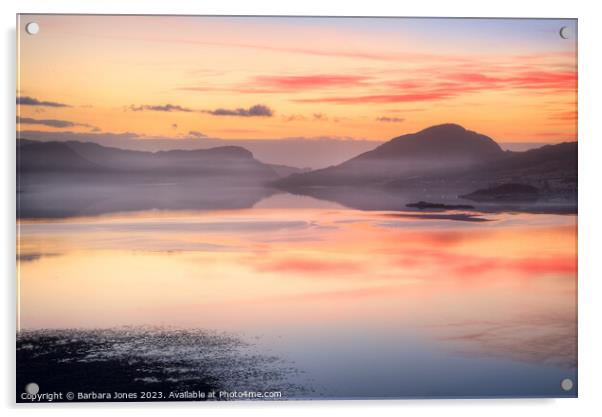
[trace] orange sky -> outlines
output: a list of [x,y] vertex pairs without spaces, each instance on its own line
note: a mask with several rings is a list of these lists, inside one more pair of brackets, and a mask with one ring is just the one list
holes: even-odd
[[[576,33],[576,21],[568,20],[254,18],[188,17],[42,16],[25,15],[19,20],[18,73],[18,129],[25,130],[119,133],[132,132],[144,137],[282,138],[331,136],[384,140],[440,123],[455,122],[504,142],[556,142],[577,139],[576,116],[577,84],[576,35],[566,41],[559,36],[559,27],[566,26]],[[25,25],[32,20],[40,24],[40,33],[34,36],[25,34]]]

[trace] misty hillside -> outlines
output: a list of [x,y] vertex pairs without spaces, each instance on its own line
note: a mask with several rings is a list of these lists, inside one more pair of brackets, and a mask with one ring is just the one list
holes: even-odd
[[[540,212],[571,213],[577,210],[577,142],[569,142],[546,146],[521,152],[503,151],[493,139],[465,129],[457,125],[446,124],[432,127],[416,133],[398,137],[370,151],[339,165],[306,173],[296,174],[274,181],[275,187],[294,193],[336,202],[345,206],[365,210],[407,210],[410,203],[424,202],[452,205],[464,204],[476,191],[480,197],[477,209]],[[512,189],[533,189],[535,197],[527,199],[519,192],[507,193],[510,184]]]
[[37,174],[47,175],[58,174],[72,174],[76,176],[104,175],[111,174],[145,176],[164,178],[176,176],[186,176],[199,179],[220,176],[237,177],[242,179],[271,180],[278,178],[278,174],[274,168],[255,159],[250,152],[240,147],[228,146],[202,150],[177,150],[154,152],[135,151],[106,147],[94,143],[72,142],[38,142],[21,139],[18,146],[17,168],[20,175],[25,176]]
[[[574,212],[577,202],[577,142],[548,145],[522,152],[503,151],[493,139],[452,124],[431,127],[413,134],[403,135],[336,166],[307,172],[292,167],[266,164],[259,161],[246,148],[226,146],[202,150],[176,150],[153,152],[126,150],[81,142],[40,142],[23,139],[18,140],[17,168],[18,172],[19,216],[57,216],[150,208],[169,209],[202,208],[236,208],[249,207],[261,199],[280,190],[336,202],[352,208],[375,210],[407,210],[407,205],[421,201],[451,205],[465,204],[467,196],[479,194],[479,207],[504,204],[504,209],[540,212]],[[529,206],[517,207],[511,200],[526,202],[524,196],[507,193],[509,183],[515,190],[533,186],[537,202],[529,202]]]
[[364,153],[339,165],[298,175],[294,175],[280,182],[283,186],[342,185],[355,185],[367,183],[384,182],[404,177],[447,172],[454,169],[471,167],[501,157],[504,153],[500,146],[489,137],[467,130],[457,124],[445,124],[427,128],[417,133],[404,135],[393,139],[370,151]]
[[577,170],[577,142],[546,146],[522,152],[503,151],[497,143],[491,138],[465,129],[458,125],[446,124],[428,128],[416,133],[397,137],[371,151],[367,152],[339,165],[307,173],[295,174],[277,181],[277,185],[284,188],[338,186],[379,185],[390,187],[401,187],[409,184],[447,181],[452,182],[466,182],[501,181],[505,179],[528,181],[540,181],[545,179],[576,182]]
[[74,142],[39,142],[22,139],[18,141],[17,159],[18,181],[18,217],[23,218],[58,218],[114,212],[156,209],[164,210],[197,209],[222,209],[247,208],[273,193],[273,189],[263,186],[268,182],[278,178],[277,170],[286,171],[285,167],[274,167],[257,161],[249,151],[239,147],[221,147],[204,150],[183,151],[179,150],[156,152],[133,151],[107,147],[92,143]]

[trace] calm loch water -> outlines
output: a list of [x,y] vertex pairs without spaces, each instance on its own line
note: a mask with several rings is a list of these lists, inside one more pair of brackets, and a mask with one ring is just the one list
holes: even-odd
[[[304,197],[276,195],[265,199],[248,209],[204,211],[142,211],[60,219],[19,220],[19,325],[21,329],[102,329],[168,327],[232,334],[257,356],[277,358],[286,372],[267,373],[261,378],[271,388],[281,388],[283,398],[361,398],[481,396],[576,396],[576,386],[567,392],[561,389],[562,378],[576,379],[576,291],[577,287],[576,216],[539,214],[488,214],[358,211]],[[179,342],[170,335],[171,345],[156,349],[154,355],[171,355]],[[244,389],[247,379],[229,378],[229,387]],[[178,351],[181,357],[200,345],[186,341],[189,350]],[[214,349],[233,350],[217,344]],[[157,344],[151,336],[147,344]]]

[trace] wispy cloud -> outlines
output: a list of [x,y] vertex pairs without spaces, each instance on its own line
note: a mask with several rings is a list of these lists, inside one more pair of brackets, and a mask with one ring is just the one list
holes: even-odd
[[213,110],[202,110],[202,112],[216,116],[228,116],[251,117],[271,117],[274,115],[274,111],[269,107],[265,105],[258,104],[248,108],[244,108],[228,109],[220,108]]
[[378,117],[374,120],[381,122],[385,122],[394,123],[404,122],[405,120],[404,118],[396,117],[380,116],[382,117]]
[[558,112],[553,114],[548,117],[550,120],[569,121],[576,121],[578,116],[577,111],[565,111],[563,112]]
[[40,100],[36,98],[27,96],[18,96],[16,99],[16,104],[19,105],[35,106],[58,107],[72,107],[66,104],[57,102]]
[[98,131],[99,129],[94,126],[88,124],[82,123],[78,123],[64,120],[52,119],[38,119],[22,117],[16,116],[16,124],[38,125],[42,125],[50,127],[58,128],[77,127],[84,127],[92,129]]
[[126,108],[131,111],[148,111],[171,112],[192,112],[196,110],[185,107],[178,105],[167,104],[163,105],[131,105]]
[[382,83],[381,88],[382,93],[374,94],[326,96],[311,98],[294,99],[293,101],[301,103],[323,103],[346,104],[379,103],[401,103],[440,100],[453,98],[467,94],[488,91],[499,91],[526,90],[536,93],[548,93],[552,94],[575,91],[577,84],[577,73],[573,71],[557,71],[539,70],[533,67],[526,66],[522,71],[514,71],[510,74],[499,73],[497,68],[484,67],[481,72],[468,72],[438,68],[431,69],[428,73],[428,77],[422,77]]
[[282,115],[282,120],[287,121],[285,122],[300,121],[304,121],[308,119],[304,116],[299,114],[291,114],[289,115]]
[[261,87],[271,89],[276,92],[279,91],[302,90],[357,86],[366,82],[371,78],[366,76],[348,75],[318,74],[312,74],[308,75],[282,76],[258,76],[252,79],[250,84]]
[[248,108],[242,108],[228,109],[224,108],[197,110],[179,105],[171,104],[166,104],[164,105],[130,105],[126,107],[126,110],[138,112],[145,111],[168,112],[183,112],[190,113],[195,112],[204,113],[216,116],[227,116],[250,117],[270,117],[274,115],[274,111],[268,106],[260,104],[254,105]]
[[434,100],[448,98],[454,95],[454,94],[442,92],[429,92],[427,93],[401,94],[387,94],[371,95],[327,97],[304,99],[296,99],[295,102],[306,103],[324,103],[347,104],[376,103],[393,103],[414,102]]
[[349,88],[365,86],[369,86],[373,77],[362,75],[313,74],[303,74],[301,75],[264,75],[252,77],[242,82],[236,83],[232,85],[216,85],[218,84],[179,87],[175,90],[205,92],[210,91],[255,94],[263,94],[284,93],[314,90],[320,90],[340,88]]
[[439,62],[442,60],[458,62],[464,62],[470,58],[461,55],[413,52],[408,50],[404,51],[378,51],[373,48],[359,47],[324,47],[318,48],[298,46],[282,46],[256,42],[213,42],[191,38],[175,37],[160,37],[150,38],[128,37],[108,35],[102,36],[111,39],[161,43],[176,45],[194,45],[224,48],[248,49],[274,52],[279,53],[297,54],[324,57],[335,59],[343,58],[371,60],[388,62],[407,61],[415,61],[422,62],[426,61]]
[[201,132],[197,131],[190,131],[188,132],[189,136],[196,138],[204,138],[208,137],[207,135]]
[[450,74],[445,76],[449,81],[462,83],[466,83],[470,86],[486,88],[510,88],[533,89],[550,89],[568,91],[576,89],[577,73],[573,71],[546,71],[531,69],[526,69],[528,70],[506,76],[502,75],[498,76],[489,76],[478,73],[460,73]]
[[398,113],[419,112],[425,111],[428,109],[424,108],[405,108],[403,109],[389,109],[383,110],[387,113]]

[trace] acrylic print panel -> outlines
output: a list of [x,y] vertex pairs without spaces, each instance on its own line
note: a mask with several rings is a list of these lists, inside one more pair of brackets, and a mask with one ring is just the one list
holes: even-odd
[[[568,19],[480,19],[24,15],[18,18],[18,80],[17,103],[18,298],[16,400],[20,402],[245,400],[501,397],[575,397],[577,393],[577,111],[577,21]],[[26,32],[30,23],[37,23],[37,34]]]

